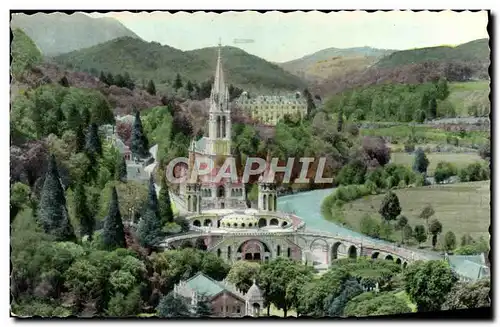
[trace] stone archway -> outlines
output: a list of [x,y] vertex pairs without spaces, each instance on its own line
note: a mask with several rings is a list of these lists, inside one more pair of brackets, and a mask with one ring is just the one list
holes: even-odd
[[353,245],[351,245],[348,250],[347,254],[348,258],[355,259],[357,258],[357,248]]
[[380,253],[378,252],[373,252],[371,256],[372,259],[377,259]]
[[400,265],[401,265],[402,261],[400,258],[397,258],[396,261],[397,264]]
[[267,226],[267,220],[264,218],[260,218],[258,222],[258,227],[261,228]]
[[343,244],[341,242],[338,242],[334,243],[331,249],[331,259],[334,260],[338,259],[338,251],[339,247]]
[[273,226],[278,226],[279,224],[279,223],[278,219],[274,218],[273,218],[270,220],[270,224],[268,225]]
[[201,226],[201,222],[198,220],[194,220],[193,223],[194,226],[199,227]]
[[270,253],[269,247],[263,242],[259,240],[255,239],[251,239],[244,242],[239,246],[238,251],[241,255],[241,257],[247,260],[252,261],[256,261],[260,262],[262,260],[266,257],[266,253]]
[[210,226],[212,225],[212,221],[209,219],[205,219],[203,225],[204,226]]
[[386,256],[385,259],[386,260],[394,261],[394,257],[393,259],[392,254],[391,256],[390,254]]
[[220,198],[225,198],[225,192],[224,185],[223,187],[222,185],[217,188],[217,197]]
[[269,195],[268,198],[268,210],[270,211],[274,211],[273,205],[274,203],[273,199],[273,195]]
[[309,249],[313,257],[313,265],[316,264],[328,264],[329,262],[328,242],[324,239],[318,238],[319,239],[314,239],[311,243]]

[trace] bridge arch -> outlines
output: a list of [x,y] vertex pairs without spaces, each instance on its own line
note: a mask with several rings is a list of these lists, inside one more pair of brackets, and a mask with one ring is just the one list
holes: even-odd
[[396,261],[397,264],[400,265],[401,265],[402,261],[400,258],[397,258]]
[[204,226],[211,226],[212,224],[212,223],[211,219],[205,219],[203,225]]
[[385,260],[394,261],[394,259],[392,255],[388,254],[387,256],[386,254]]
[[267,220],[264,218],[260,218],[258,222],[258,227],[261,228],[267,226]]
[[377,251],[376,251],[372,253],[371,258],[373,259],[377,259],[379,257],[380,253]]
[[339,249],[339,247],[343,244],[340,242],[336,242],[332,245],[331,250],[331,259],[334,260],[338,259]]
[[279,224],[279,223],[278,219],[274,218],[273,217],[270,221],[269,225],[272,226],[278,226]]
[[329,259],[328,243],[325,239],[319,238],[315,238],[310,244],[309,249],[314,256],[319,259],[320,258],[325,261],[322,263],[326,263],[328,264],[330,260]]
[[347,257],[352,259],[356,259],[357,257],[357,248],[353,245],[351,245],[348,249],[347,253]]
[[193,225],[197,227],[200,227],[201,226],[201,222],[200,221],[196,219],[196,220],[193,221]]
[[242,257],[240,258],[244,260],[257,261],[261,261],[270,259],[271,253],[269,246],[261,240],[257,239],[250,239],[242,242],[238,247],[237,253]]

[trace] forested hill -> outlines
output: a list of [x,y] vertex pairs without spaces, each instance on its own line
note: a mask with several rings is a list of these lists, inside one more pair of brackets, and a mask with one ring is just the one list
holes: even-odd
[[111,18],[93,18],[82,13],[75,13],[70,15],[58,12],[49,14],[41,13],[29,15],[18,13],[12,15],[11,24],[11,28],[20,28],[36,43],[44,55],[50,56],[64,53],[88,47],[120,37],[127,36],[135,38],[139,38],[136,34],[121,24],[118,20]]
[[[215,69],[217,52],[215,48],[205,48],[186,52],[154,42],[149,42],[129,37],[125,37],[110,41],[88,48],[55,57],[55,61],[77,70],[93,70],[109,72],[113,74],[121,74],[126,70],[135,80],[152,79],[158,84],[171,84],[177,73],[181,75],[183,82],[190,81],[202,82],[212,77]],[[303,89],[305,85],[301,79],[285,71],[276,65],[249,54],[239,48],[225,47],[222,50],[222,59],[227,82],[246,89],[287,90]]]
[[393,53],[383,58],[375,65],[382,68],[389,68],[404,65],[432,61],[455,61],[483,63],[489,62],[490,58],[489,39],[479,39],[455,47],[443,46],[416,49],[393,52]]
[[41,62],[42,60],[42,55],[36,45],[22,30],[18,29],[14,29],[12,32],[13,34],[11,46],[11,54],[12,58],[11,67],[11,73],[14,78],[18,78],[22,74],[24,70]]

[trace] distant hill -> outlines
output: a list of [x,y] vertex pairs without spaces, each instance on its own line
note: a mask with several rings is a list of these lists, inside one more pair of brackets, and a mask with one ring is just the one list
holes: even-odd
[[391,53],[396,50],[379,49],[368,47],[356,47],[343,49],[335,48],[327,48],[298,59],[278,64],[285,70],[303,78],[309,80],[315,80],[329,77],[338,73],[337,67],[343,67],[348,70],[352,69],[359,70],[367,67],[374,63],[378,58]]
[[488,41],[488,39],[479,39],[455,47],[443,46],[416,49],[393,52],[389,55],[382,58],[376,65],[382,68],[389,68],[404,65],[432,61],[448,61],[481,62],[489,62],[490,52]]
[[[137,81],[153,79],[156,83],[165,84],[171,84],[177,73],[181,74],[183,81],[191,80],[199,83],[207,80],[213,76],[215,69],[217,52],[215,48],[205,48],[186,52],[154,42],[150,42],[128,37],[123,37],[91,47],[54,57],[56,62],[78,70],[93,70],[109,72],[115,74],[127,72]],[[249,54],[239,48],[225,47],[222,50],[222,59],[227,82],[246,89],[285,90],[295,90],[304,88],[305,84],[300,78],[285,71],[278,66],[255,56]]]
[[15,29],[12,31],[13,35],[11,49],[12,60],[11,65],[11,71],[12,75],[16,78],[20,77],[23,72],[27,69],[41,62],[42,60],[42,55],[40,51],[35,44],[21,29]]
[[315,81],[311,87],[311,91],[324,97],[360,87],[386,83],[397,83],[418,84],[434,80],[440,77],[444,77],[451,82],[465,82],[473,80],[489,80],[488,68],[490,63],[490,53],[487,39],[480,39],[455,47],[439,47],[398,51],[383,57],[377,62],[368,67],[365,65],[356,69],[355,65],[347,66],[336,75],[332,75],[322,80]]
[[37,13],[32,15],[28,15],[20,13],[12,14],[11,25],[12,28],[20,28],[36,43],[44,55],[51,56],[85,48],[117,38],[125,36],[135,38],[139,38],[137,35],[128,29],[117,20],[110,18],[93,18],[82,13],[75,13],[70,15],[58,12],[49,14],[41,13]]

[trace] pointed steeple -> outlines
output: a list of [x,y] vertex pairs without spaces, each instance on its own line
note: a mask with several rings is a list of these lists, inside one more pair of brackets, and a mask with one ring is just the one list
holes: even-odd
[[212,97],[218,102],[224,98],[226,91],[226,89],[222,67],[221,58],[221,44],[219,39],[218,55],[215,75],[214,79],[214,83],[212,89]]

